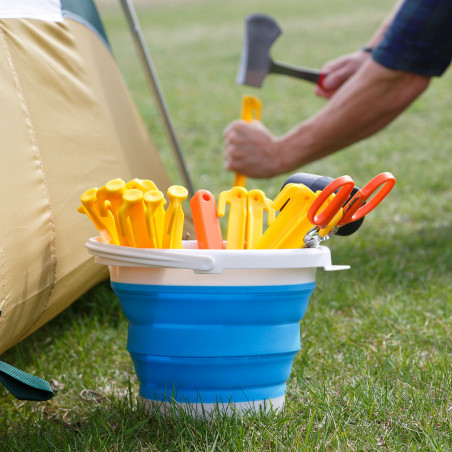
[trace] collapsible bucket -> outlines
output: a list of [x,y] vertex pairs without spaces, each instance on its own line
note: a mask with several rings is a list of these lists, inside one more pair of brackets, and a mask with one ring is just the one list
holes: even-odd
[[284,405],[286,385],[296,353],[300,348],[300,321],[303,317],[315,285],[316,267],[323,267],[326,271],[346,269],[350,267],[332,265],[330,250],[322,246],[310,249],[258,250],[199,250],[195,241],[186,241],[180,250],[141,249],[105,244],[98,238],[92,238],[86,244],[90,253],[95,255],[97,263],[109,266],[112,287],[119,299],[123,311],[129,323],[127,348],[131,356],[140,385],[139,395],[149,408],[164,407],[176,402],[192,412],[207,413],[217,408],[237,411],[278,409]]

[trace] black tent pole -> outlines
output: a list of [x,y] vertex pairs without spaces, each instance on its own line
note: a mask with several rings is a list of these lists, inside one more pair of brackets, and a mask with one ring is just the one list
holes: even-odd
[[139,56],[158,107],[161,118],[164,124],[167,135],[174,153],[182,176],[190,197],[192,197],[194,193],[193,187],[190,178],[174,129],[162,91],[161,91],[157,75],[153,65],[151,57],[146,47],[135,10],[130,0],[120,0],[124,12],[138,52]]

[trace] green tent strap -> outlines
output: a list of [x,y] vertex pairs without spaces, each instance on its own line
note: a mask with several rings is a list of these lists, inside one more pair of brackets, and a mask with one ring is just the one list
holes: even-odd
[[20,400],[39,401],[45,401],[51,399],[54,395],[50,385],[48,382],[38,377],[31,375],[16,368],[4,362],[0,361],[0,381],[11,394]]

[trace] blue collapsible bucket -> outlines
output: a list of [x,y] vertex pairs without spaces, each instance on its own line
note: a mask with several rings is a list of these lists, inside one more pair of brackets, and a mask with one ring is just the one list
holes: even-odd
[[140,385],[139,395],[150,408],[176,402],[196,412],[209,412],[217,407],[238,410],[280,408],[284,403],[286,386],[295,356],[300,347],[300,321],[303,317],[315,285],[316,267],[322,267],[326,270],[345,269],[349,266],[333,266],[329,249],[323,246],[313,249],[283,250],[197,250],[195,241],[185,241],[183,250],[139,249],[105,244],[97,238],[87,241],[88,250],[96,256],[96,262],[109,266],[112,287],[119,299],[123,311],[129,323],[127,348],[131,356]]

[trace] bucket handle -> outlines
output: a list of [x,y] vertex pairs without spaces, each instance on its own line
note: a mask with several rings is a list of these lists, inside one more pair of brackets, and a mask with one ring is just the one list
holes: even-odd
[[145,255],[136,253],[134,248],[120,247],[113,245],[100,244],[97,240],[91,239],[85,244],[90,253],[96,257],[96,262],[104,265],[121,266],[134,266],[132,264],[139,266],[168,267],[173,268],[190,269],[196,272],[215,272],[215,261],[213,257],[208,255],[198,255],[191,253],[187,253],[182,250],[180,251],[174,249],[162,251],[154,248]]

